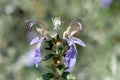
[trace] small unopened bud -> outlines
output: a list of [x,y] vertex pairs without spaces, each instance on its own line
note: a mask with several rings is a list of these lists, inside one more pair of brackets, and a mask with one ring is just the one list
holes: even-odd
[[54,60],[54,64],[58,65],[61,64],[61,60],[63,60],[59,57]]
[[61,25],[61,21],[60,18],[56,17],[53,19],[52,19],[54,27],[54,30],[58,30],[60,27],[59,26]]
[[57,46],[61,45],[61,41],[57,41],[56,44]]
[[57,62],[57,64],[60,64],[61,63],[59,59]]

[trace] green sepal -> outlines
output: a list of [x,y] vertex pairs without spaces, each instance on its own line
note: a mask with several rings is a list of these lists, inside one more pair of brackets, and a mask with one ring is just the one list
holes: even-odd
[[60,39],[60,37],[57,33],[56,39]]
[[65,66],[63,65],[65,64],[60,64],[59,66],[58,64],[56,71],[57,69],[58,74],[61,76],[63,74]]
[[43,61],[49,60],[50,59],[54,57],[56,55],[54,54],[50,53],[52,54],[48,54],[44,57]]
[[53,41],[54,40],[48,40],[50,41],[46,41],[46,44],[47,42],[49,47],[44,48],[47,50],[52,50],[53,46],[54,46]]
[[65,69],[61,69],[61,70],[57,68],[58,69],[56,69],[59,75],[61,76],[64,70]]

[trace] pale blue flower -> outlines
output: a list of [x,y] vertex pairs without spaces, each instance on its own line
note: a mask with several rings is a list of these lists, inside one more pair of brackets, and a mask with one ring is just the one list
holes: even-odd
[[[80,39],[73,36],[73,35],[79,31],[82,31],[82,27],[80,22],[76,21],[74,21],[68,26],[67,30],[63,33],[63,37],[66,41],[67,39],[68,46],[70,47],[66,53],[66,57],[65,55],[66,63],[64,64],[68,67],[73,67],[75,65],[78,52],[77,51],[75,43],[80,45],[84,47],[86,46],[84,42]],[[72,27],[71,25],[73,25],[71,24],[75,23],[79,25],[80,26],[75,29],[76,30],[71,31]]]
[[41,52],[41,48],[40,50],[41,45],[42,41],[43,43],[44,37],[38,38],[40,37],[35,37],[30,43],[30,45],[37,44],[35,51],[35,57],[34,62],[37,68],[40,63],[42,59]]
[[76,46],[75,45],[71,45],[69,49],[66,53],[65,60],[66,58],[66,64],[65,65],[69,67],[71,67],[75,65],[76,61],[77,53]]
[[38,47],[35,51],[35,55],[34,62],[36,66],[37,68],[40,63],[42,59],[41,52],[39,48]]
[[113,0],[102,0],[101,3],[101,7],[103,8],[107,8],[111,5],[112,1]]
[[[41,52],[41,43],[42,43],[44,39],[48,39],[47,34],[47,32],[41,28],[36,28],[36,30],[40,33],[41,37],[39,38],[40,37],[35,37],[30,43],[30,45],[36,44],[37,45],[35,51],[35,57],[34,62],[37,68],[40,63],[42,59]],[[39,24],[41,24],[47,28],[46,25],[38,20],[31,21],[27,20],[27,23],[29,21],[30,22],[29,25],[29,30],[31,30],[33,26],[33,25],[41,23]]]

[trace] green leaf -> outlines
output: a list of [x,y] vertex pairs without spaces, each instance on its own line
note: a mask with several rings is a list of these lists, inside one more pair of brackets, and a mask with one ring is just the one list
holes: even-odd
[[59,68],[56,69],[59,75],[61,76],[64,70],[65,69],[57,69]]
[[62,42],[63,42],[63,46],[68,46],[68,45],[67,41],[63,39]]
[[61,47],[57,48],[61,51],[63,51],[63,47]]
[[55,55],[56,54],[51,54],[53,53],[46,55],[43,60],[44,61],[48,60],[54,57]]
[[50,41],[46,41],[46,44],[47,42],[49,47],[44,48],[48,50],[52,50],[52,49],[54,45],[53,44],[53,40],[48,40]]
[[49,73],[42,75],[42,79],[45,80],[49,80],[54,77],[54,74],[52,73]]
[[37,80],[44,80],[42,77],[41,75],[41,77],[36,79]]
[[65,65],[63,64],[61,64],[57,66],[58,70],[59,68],[60,70],[65,68]]
[[60,39],[60,37],[57,33],[56,39]]
[[67,76],[71,73],[69,72],[63,72],[62,77],[66,79],[67,79]]

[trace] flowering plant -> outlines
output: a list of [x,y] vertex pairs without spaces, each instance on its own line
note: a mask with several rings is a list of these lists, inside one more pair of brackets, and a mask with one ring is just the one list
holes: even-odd
[[[84,42],[78,38],[73,36],[75,35],[74,34],[78,33],[76,32],[80,32],[82,31],[82,27],[81,24],[78,20],[74,20],[68,25],[67,29],[63,32],[62,31],[62,36],[60,32],[62,22],[61,22],[60,18],[55,17],[57,18],[52,19],[54,27],[53,30],[54,28],[54,36],[51,34],[49,28],[42,22],[38,20],[30,21],[26,21],[29,22],[29,29],[30,31],[35,24],[40,24],[45,27],[44,28],[40,28],[36,27],[36,31],[40,34],[40,37],[35,37],[30,43],[30,45],[36,44],[35,53],[35,57],[34,62],[37,68],[41,62],[42,61],[46,61],[52,59],[52,61],[50,65],[47,67],[49,68],[53,71],[52,72],[42,75],[41,80],[75,80],[76,78],[76,77],[72,75],[70,70],[69,69],[75,65],[77,56],[78,54],[76,47],[75,43],[76,44],[78,44],[84,47],[85,46],[86,46]],[[47,50],[49,51],[49,55],[48,53],[43,59],[42,55],[41,48],[43,42],[47,43],[48,45],[49,46],[44,49]]]

